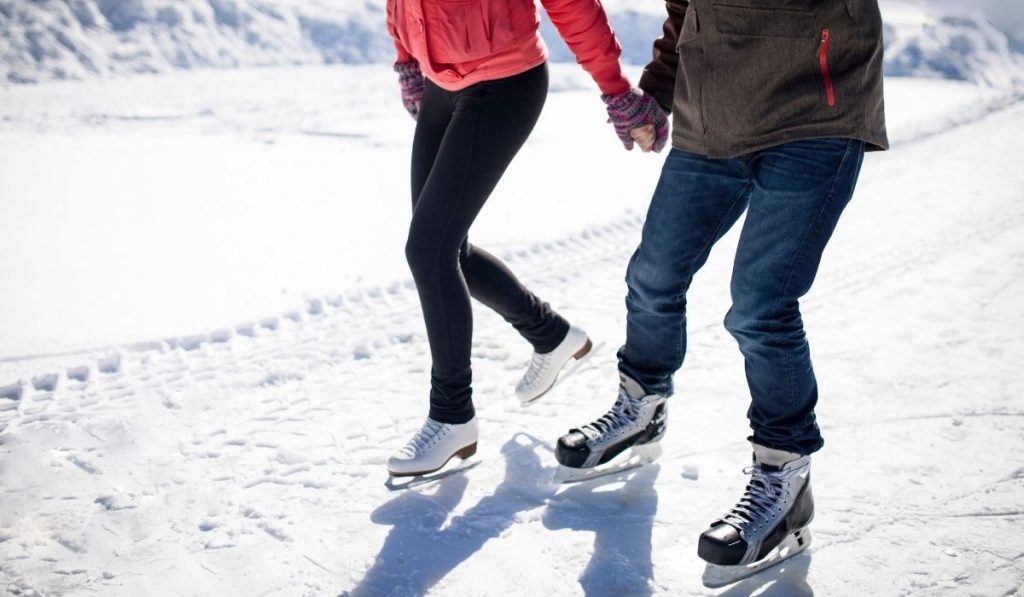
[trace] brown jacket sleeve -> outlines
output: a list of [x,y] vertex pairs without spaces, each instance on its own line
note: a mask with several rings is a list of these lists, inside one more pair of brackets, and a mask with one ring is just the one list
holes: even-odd
[[668,112],[672,110],[674,89],[679,57],[677,51],[677,43],[680,31],[682,27],[688,5],[688,0],[666,0],[666,6],[668,17],[663,26],[663,35],[653,43],[653,59],[644,69],[639,83],[639,87],[658,101],[659,105]]

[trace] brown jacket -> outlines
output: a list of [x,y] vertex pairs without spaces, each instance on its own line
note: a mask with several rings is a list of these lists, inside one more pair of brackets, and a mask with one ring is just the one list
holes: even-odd
[[887,149],[882,87],[882,22],[876,0],[666,0],[668,13],[663,36],[654,43],[654,57],[642,75],[639,86],[673,114],[673,147],[713,157],[734,157],[790,141],[824,137],[856,138],[866,142],[868,150]]

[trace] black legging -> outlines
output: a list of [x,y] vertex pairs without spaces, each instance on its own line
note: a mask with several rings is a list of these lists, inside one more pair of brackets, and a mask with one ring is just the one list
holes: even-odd
[[467,232],[498,181],[534,127],[544,104],[548,86],[547,65],[542,65],[521,74],[507,78],[479,83],[457,92],[449,92],[428,81],[418,119],[412,153],[412,184],[413,212],[406,252],[422,305],[433,363],[431,379],[430,418],[447,423],[464,423],[473,418],[470,357],[472,330],[471,295],[504,317],[540,352],[550,352],[568,334],[568,323],[522,285],[510,270],[495,257],[467,242]]

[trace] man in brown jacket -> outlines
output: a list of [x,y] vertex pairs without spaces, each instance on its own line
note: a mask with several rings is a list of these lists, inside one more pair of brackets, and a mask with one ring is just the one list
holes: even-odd
[[[887,149],[882,90],[882,24],[876,0],[667,0],[668,18],[639,86],[673,116],[672,145],[648,211],[641,242],[627,267],[627,339],[618,354],[621,383],[617,399],[607,414],[560,437],[556,450],[564,478],[585,478],[656,457],[667,423],[667,399],[673,392],[672,376],[682,365],[686,347],[686,294],[694,274],[704,264],[714,243],[747,211],[736,254],[731,283],[732,304],[724,321],[743,354],[751,401],[748,416],[752,430],[753,462],[749,484],[738,503],[701,535],[697,553],[708,563],[703,582],[723,587],[805,549],[814,508],[810,485],[810,455],[824,445],[813,411],[819,395],[797,301],[810,290],[824,250],[854,189],[865,151]],[[652,126],[631,131],[640,146],[649,151],[659,140]]]

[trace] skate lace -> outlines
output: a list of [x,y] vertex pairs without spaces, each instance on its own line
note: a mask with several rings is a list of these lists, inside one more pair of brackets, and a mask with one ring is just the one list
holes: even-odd
[[428,418],[425,423],[408,442],[401,451],[408,456],[414,457],[427,448],[435,441],[438,436],[443,434],[446,425]]
[[527,371],[524,376],[524,385],[528,386],[532,386],[536,380],[542,377],[546,372],[551,362],[550,353],[541,354],[534,353]]
[[638,415],[640,401],[632,399],[621,386],[619,394],[610,410],[596,420],[582,427],[581,431],[596,437],[613,431],[632,423]]
[[744,468],[744,474],[751,474],[751,479],[746,488],[744,494],[738,502],[726,515],[722,517],[721,521],[735,526],[740,529],[752,524],[759,525],[764,523],[770,518],[772,510],[776,507],[777,499],[781,496],[788,481],[793,476],[799,474],[800,468],[775,472],[766,471],[759,465],[755,465]]

